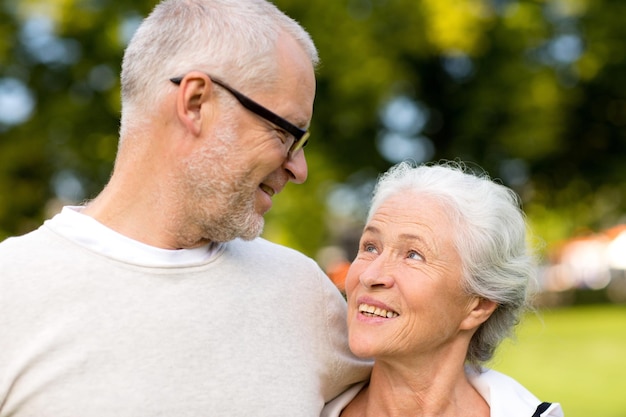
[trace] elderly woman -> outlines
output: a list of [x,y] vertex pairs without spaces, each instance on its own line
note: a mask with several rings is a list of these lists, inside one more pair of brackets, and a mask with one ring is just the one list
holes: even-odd
[[533,259],[526,247],[526,224],[515,194],[509,189],[492,181],[488,177],[471,174],[459,162],[417,167],[403,162],[389,170],[378,182],[356,257],[349,270],[346,281],[350,349],[358,356],[375,360],[370,381],[353,387],[328,404],[322,413],[322,417],[383,416],[526,417],[537,416],[562,417],[560,404],[543,403],[512,378],[481,366],[493,356],[500,342],[509,335],[528,305],[529,284],[534,274]]

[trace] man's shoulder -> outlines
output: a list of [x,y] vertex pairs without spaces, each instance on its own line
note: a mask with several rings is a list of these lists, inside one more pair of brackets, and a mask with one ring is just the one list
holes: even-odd
[[26,249],[37,243],[42,241],[42,234],[39,228],[23,235],[17,236],[11,236],[0,242],[0,254],[8,253],[21,250]]
[[14,279],[22,279],[28,275],[38,275],[49,269],[48,267],[51,262],[55,262],[63,253],[60,245],[44,232],[38,229],[24,235],[11,237],[6,239],[0,243],[0,281],[5,283]]
[[225,246],[225,250],[230,258],[234,258],[239,265],[252,265],[260,270],[270,268],[276,272],[283,271],[288,271],[292,273],[312,274],[311,273],[321,274],[321,270],[317,262],[308,256],[297,250],[280,244],[269,241],[263,238],[257,238],[249,241],[238,239],[228,242]]
[[287,257],[293,259],[302,261],[304,260],[313,261],[310,257],[297,250],[278,243],[272,242],[266,239],[260,237],[248,241],[239,239],[235,239],[227,244],[236,250],[246,251],[248,254],[255,253],[261,254],[267,256],[273,256]]

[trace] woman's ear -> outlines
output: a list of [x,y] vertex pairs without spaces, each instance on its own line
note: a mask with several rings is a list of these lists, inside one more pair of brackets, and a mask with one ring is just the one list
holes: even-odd
[[496,302],[480,297],[474,297],[469,304],[469,311],[465,319],[461,323],[460,329],[464,330],[475,330],[491,316],[498,306]]
[[[182,80],[180,84],[176,102],[177,114],[184,126],[195,136],[199,136],[201,132],[203,123],[203,117],[202,108],[210,99],[212,92],[213,84],[207,76],[200,72],[195,71],[187,74]],[[208,117],[205,113],[204,117]]]

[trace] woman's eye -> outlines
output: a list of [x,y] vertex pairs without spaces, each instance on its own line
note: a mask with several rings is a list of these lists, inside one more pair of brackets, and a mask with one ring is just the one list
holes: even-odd
[[371,244],[366,244],[363,246],[363,250],[366,252],[373,253],[377,253],[377,250],[375,246]]
[[423,256],[417,252],[415,251],[409,251],[408,256],[408,258],[418,260],[424,260]]

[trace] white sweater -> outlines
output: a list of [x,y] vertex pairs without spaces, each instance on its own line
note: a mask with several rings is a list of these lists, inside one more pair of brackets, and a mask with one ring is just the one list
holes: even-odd
[[351,384],[366,378],[370,365],[353,357],[348,350],[344,299],[314,261],[293,250],[259,239],[248,242],[237,240],[224,244],[207,260],[184,264],[156,266],[110,255],[116,251],[95,250],[96,246],[67,238],[67,213],[64,223],[56,218],[46,222],[40,229],[22,237],[8,239],[0,244],[0,417],[131,417],[318,416],[324,404]]

